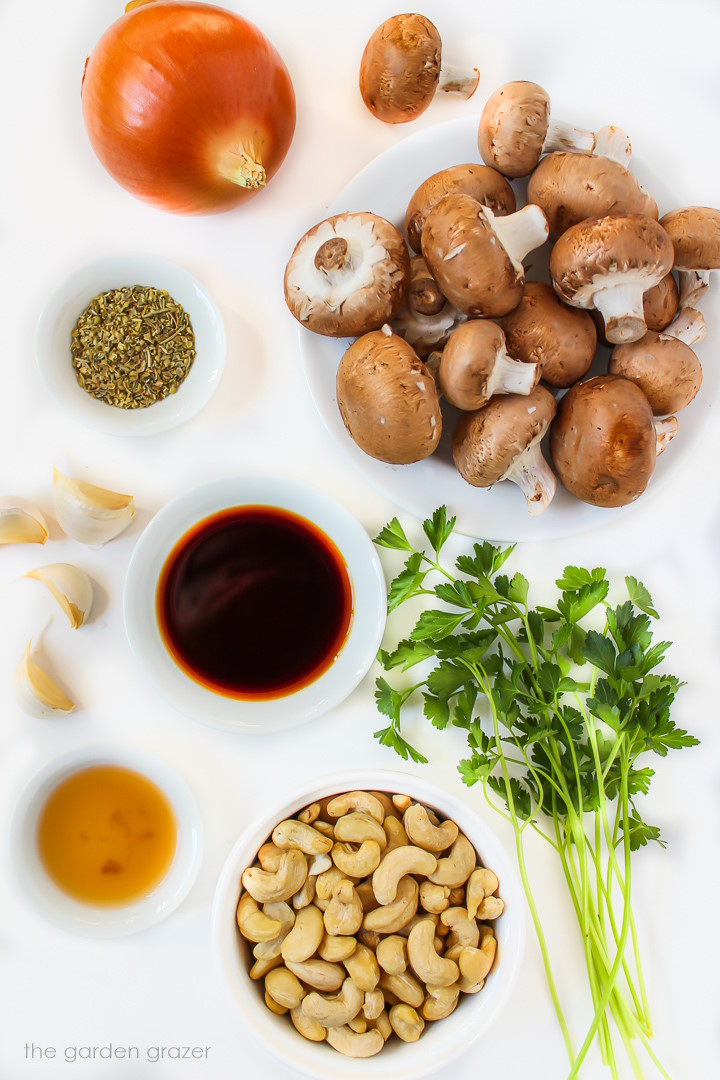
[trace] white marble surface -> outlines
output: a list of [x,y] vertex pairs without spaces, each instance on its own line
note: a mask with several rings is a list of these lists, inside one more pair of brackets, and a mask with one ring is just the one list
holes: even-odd
[[[16,892],[4,860],[0,869],[1,1080],[60,1077],[125,1080],[296,1076],[255,1041],[215,974],[210,949],[210,904],[222,862],[246,821],[271,809],[274,790],[348,764],[395,767],[399,762],[371,739],[377,725],[371,677],[327,718],[289,734],[237,739],[178,716],[149,688],[134,665],[123,631],[120,599],[125,568],[141,529],[164,503],[193,484],[242,471],[267,470],[314,483],[349,507],[372,534],[397,511],[352,470],[317,418],[300,371],[295,324],[284,308],[281,282],[285,262],[296,240],[365,162],[409,132],[377,123],[363,107],[356,85],[359,56],[370,31],[393,11],[377,0],[352,8],[325,0],[301,6],[278,0],[254,9],[233,0],[228,5],[258,22],[286,59],[299,100],[296,137],[284,167],[261,197],[237,212],[212,218],[178,219],[140,205],[110,180],[93,156],[82,126],[79,89],[85,56],[119,9],[113,0],[4,2],[0,4],[1,82],[4,105],[0,207],[0,372],[0,493],[23,494],[51,514],[51,462],[67,461],[79,476],[135,495],[139,512],[132,528],[102,551],[83,549],[54,528],[47,548],[12,547],[0,552],[0,831],[5,835],[19,789],[41,764],[75,746],[110,741],[156,753],[180,770],[197,795],[206,823],[206,853],[200,877],[184,905],[161,926],[120,943],[77,940],[39,922]],[[661,635],[675,642],[668,663],[688,684],[678,699],[674,718],[702,738],[702,747],[659,761],[646,816],[661,827],[669,848],[641,852],[634,860],[635,905],[660,1056],[672,1078],[707,1080],[718,1075],[718,762],[717,711],[720,505],[713,442],[718,408],[707,403],[707,431],[693,466],[668,481],[665,499],[580,537],[520,546],[512,563],[530,578],[539,603],[552,596],[552,582],[565,563],[603,564],[618,583],[627,572],[644,579],[662,615]],[[478,110],[495,85],[513,78],[532,78],[549,88],[557,114],[592,128],[611,120],[630,131],[637,153],[652,161],[680,204],[720,204],[720,155],[716,135],[720,88],[716,50],[720,29],[720,7],[712,0],[577,3],[516,1],[494,6],[430,1],[422,9],[440,27],[449,53],[480,64],[483,78],[474,102],[440,102],[412,126],[415,130]],[[209,286],[227,322],[229,354],[221,389],[206,408],[185,426],[153,438],[120,440],[75,428],[46,395],[34,363],[34,332],[40,308],[59,278],[93,257],[141,250],[176,260]],[[37,722],[18,712],[9,674],[25,642],[53,609],[37,585],[16,580],[36,563],[75,560],[98,582],[99,603],[91,625],[74,635],[55,617],[45,636],[47,654],[80,705],[69,719]],[[524,971],[510,1005],[477,1050],[452,1066],[458,1080],[482,1075],[561,1080],[567,1065],[532,935]],[[577,1039],[589,1014],[581,950],[558,868],[545,848],[530,842],[528,854],[568,1016]],[[128,1046],[193,1045],[213,1048],[202,1062],[63,1063],[64,1047],[112,1044]],[[428,775],[491,817],[479,793],[464,793],[454,766],[464,750],[459,733],[437,733],[418,718],[411,735],[432,760]],[[29,1042],[58,1049],[55,1061],[25,1061],[24,1045]],[[590,1080],[606,1075],[596,1055],[581,1073]]]

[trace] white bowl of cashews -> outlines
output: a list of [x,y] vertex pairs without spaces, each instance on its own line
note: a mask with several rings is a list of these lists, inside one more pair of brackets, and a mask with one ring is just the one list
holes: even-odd
[[[511,860],[491,829],[461,800],[414,774],[367,768],[307,782],[241,835],[229,855],[216,888],[213,912],[213,938],[217,965],[251,1031],[282,1061],[309,1076],[331,1080],[371,1077],[375,1080],[410,1080],[440,1069],[483,1036],[509,998],[522,962],[525,940],[525,917],[521,886]],[[435,862],[468,861],[467,872],[482,882],[488,868],[497,878],[494,897],[487,887],[476,896],[430,882]],[[397,948],[399,967],[415,986],[421,982],[424,1000],[415,1011],[404,1003],[404,991],[386,975],[396,962],[378,954],[368,960],[375,973],[367,984],[356,966],[383,942],[388,953]],[[492,945],[493,965],[477,985],[461,972],[459,980],[467,989],[447,1016],[444,1002],[451,999],[452,962],[446,956],[482,963],[482,946]],[[317,835],[329,836],[334,843],[330,855],[305,853],[295,843],[323,846]],[[394,929],[403,916],[384,926],[409,895],[410,912],[402,928]],[[338,968],[341,985],[321,990],[319,976]],[[329,880],[329,889],[320,889],[320,873],[353,879],[357,888]],[[389,839],[376,862],[384,838],[362,839],[364,827],[373,835],[379,827]],[[264,848],[262,862],[275,870],[258,868],[258,853],[275,832],[276,848]],[[325,1009],[343,1023],[321,1032]],[[277,959],[271,936],[281,924],[282,955]],[[478,908],[477,919],[468,920],[454,902]],[[303,884],[286,902],[261,899],[285,894],[302,880]],[[386,793],[381,803],[349,794],[359,792]],[[362,924],[359,930],[351,908],[362,896]],[[481,938],[466,948],[469,920]],[[416,805],[407,820],[403,811],[412,802],[430,810],[430,818]],[[321,801],[324,809],[318,818],[308,808]],[[457,946],[453,949],[441,947],[439,933]],[[281,1000],[265,1004],[267,987]],[[275,879],[286,877],[290,885],[278,891]],[[446,984],[441,990],[427,987],[434,978]],[[396,1037],[405,1022],[410,1041]],[[392,794],[408,797],[393,809]],[[412,1030],[413,1021],[423,1028],[419,1037]],[[295,1008],[293,1022],[283,1003]],[[375,940],[366,932],[378,923]],[[306,1038],[298,1032],[296,1020],[306,1029]],[[407,821],[406,839],[397,829]],[[355,950],[343,960],[341,953],[347,948]],[[295,883],[290,879],[304,860]],[[323,816],[336,822],[329,830]],[[433,1009],[443,1017],[430,1021]],[[250,940],[238,932],[239,921]],[[387,826],[393,813],[398,824]],[[301,1003],[293,1001],[294,985]],[[355,1012],[347,1024],[343,1014]],[[329,814],[326,800],[334,798]]]

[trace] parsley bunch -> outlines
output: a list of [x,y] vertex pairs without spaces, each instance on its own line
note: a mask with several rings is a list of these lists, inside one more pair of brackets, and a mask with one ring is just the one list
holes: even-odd
[[[455,525],[443,506],[422,524],[432,553],[413,548],[396,517],[374,540],[378,545],[408,553],[404,568],[389,585],[389,612],[414,597],[429,597],[445,606],[424,609],[409,637],[378,656],[384,669],[409,670],[424,661],[434,662],[425,678],[396,690],[383,678],[377,679],[376,706],[391,722],[374,736],[417,764],[428,760],[401,735],[401,712],[407,699],[422,691],[425,715],[439,730],[451,725],[466,731],[470,755],[458,765],[465,785],[481,784],[489,804],[511,824],[520,874],[541,950],[548,984],[571,1064],[568,1080],[576,1077],[595,1036],[613,1077],[619,1076],[612,1036],[618,1034],[635,1076],[643,1076],[636,1051],[639,1040],[663,1076],[667,1076],[648,1043],[652,1032],[631,904],[631,853],[651,841],[662,843],[659,829],[644,821],[637,800],[648,791],[654,772],[638,760],[650,751],[663,757],[671,750],[698,744],[696,739],[674,725],[669,711],[681,683],[672,675],[656,673],[670,643],[653,643],[650,620],[658,617],[647,589],[632,576],[625,579],[629,600],[615,607],[608,603],[609,584],[605,570],[567,567],[556,583],[561,594],[554,607],[528,606],[529,583],[520,572],[511,577],[499,572],[515,548],[476,542],[472,555],[460,555],[452,573],[440,563],[440,553]],[[552,975],[549,955],[524,861],[524,833],[531,827],[558,855],[582,937],[594,1014],[580,1049],[574,1050]],[[600,631],[580,625],[593,611]]]

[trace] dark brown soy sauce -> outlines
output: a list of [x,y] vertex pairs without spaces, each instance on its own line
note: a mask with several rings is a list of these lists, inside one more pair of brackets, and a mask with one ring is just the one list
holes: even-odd
[[312,523],[284,509],[264,506],[231,507],[201,521],[178,541],[165,563],[159,579],[156,602],[158,622],[165,645],[179,666],[198,683],[226,696],[248,699],[270,699],[284,696],[313,682],[332,664],[347,637],[353,610],[352,588],[346,564],[332,541]]

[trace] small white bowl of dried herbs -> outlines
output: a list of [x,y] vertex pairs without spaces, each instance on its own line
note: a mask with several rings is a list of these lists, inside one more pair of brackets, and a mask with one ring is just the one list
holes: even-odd
[[123,255],[95,261],[73,272],[48,300],[39,318],[36,339],[37,363],[47,388],[67,413],[72,413],[81,423],[114,435],[152,435],[176,426],[194,416],[209,400],[221,379],[226,353],[226,339],[223,321],[217,306],[203,286],[186,270],[164,259],[139,255]]

